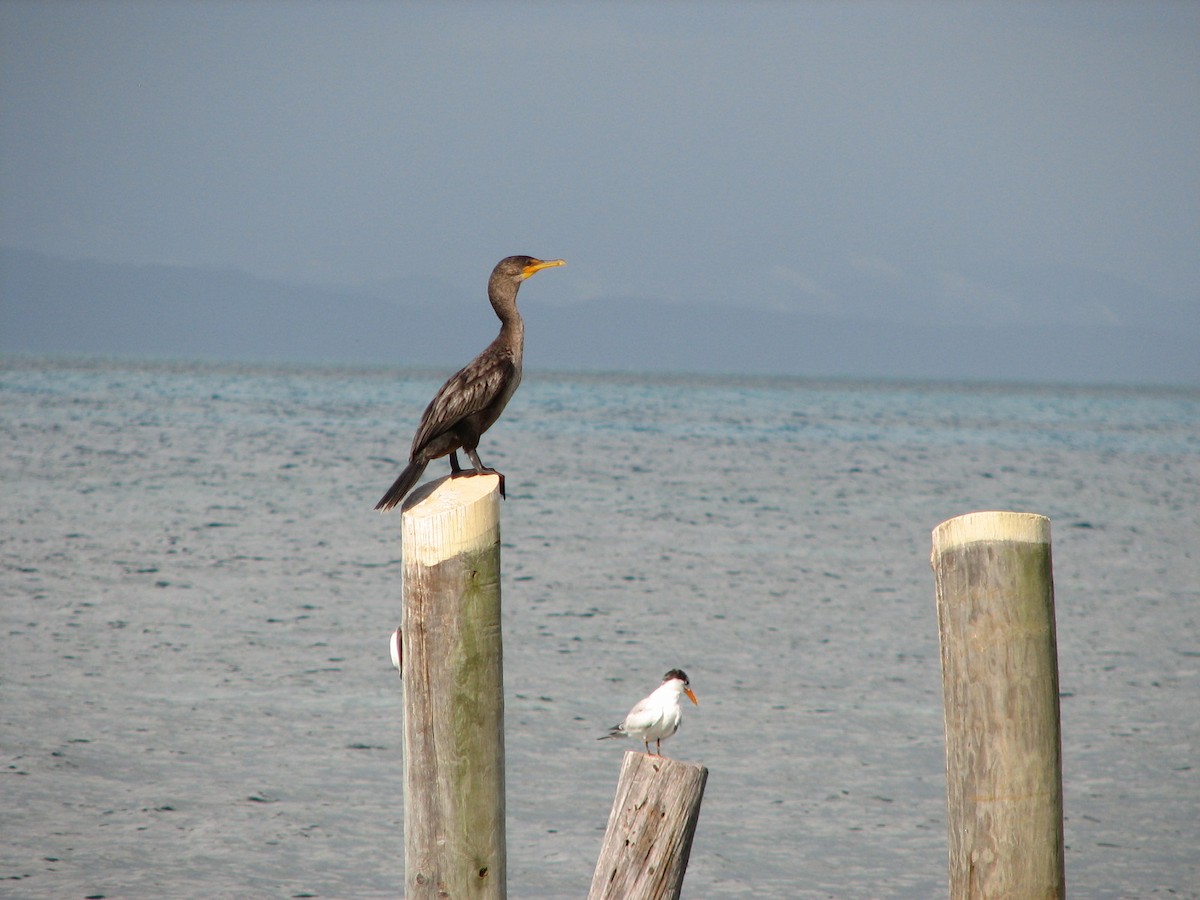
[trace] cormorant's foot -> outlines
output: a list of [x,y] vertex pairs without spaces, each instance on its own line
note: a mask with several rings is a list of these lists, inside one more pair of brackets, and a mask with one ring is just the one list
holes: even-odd
[[499,480],[499,488],[501,496],[506,499],[505,487],[506,488],[504,474],[495,469],[488,467],[480,469],[476,469],[452,471],[450,478],[469,477],[484,474],[492,474],[498,476]]

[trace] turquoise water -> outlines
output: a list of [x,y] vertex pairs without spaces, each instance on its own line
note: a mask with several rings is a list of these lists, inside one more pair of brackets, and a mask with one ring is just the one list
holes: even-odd
[[[625,745],[594,740],[673,666],[687,670],[700,700],[665,750],[711,770],[684,893],[693,897],[924,897],[944,895],[946,881],[941,692],[929,531],[957,513],[998,508],[1044,513],[1052,519],[1062,700],[1068,888],[1085,897],[1198,896],[1200,629],[1200,392],[1188,391],[531,374],[479,453],[507,474],[509,500],[502,506],[510,895],[577,898],[587,891]],[[444,375],[373,370],[6,360],[0,366],[2,660],[0,742],[4,758],[0,896],[396,896],[402,883],[400,692],[385,644],[400,615],[399,518],[370,511],[401,465],[419,414]]]

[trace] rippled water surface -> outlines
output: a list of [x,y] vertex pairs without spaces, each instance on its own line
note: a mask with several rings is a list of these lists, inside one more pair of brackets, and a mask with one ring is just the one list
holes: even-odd
[[[558,898],[586,895],[624,747],[594,740],[672,667],[685,668],[701,701],[664,749],[711,770],[684,892],[687,897],[846,898],[944,896],[946,859],[941,694],[929,531],[957,513],[1002,507],[1051,517],[1062,696],[1068,890],[1077,897],[1198,896],[1200,697],[1200,396],[1191,392],[532,374],[480,448],[484,460],[506,471],[509,498],[502,508],[510,896]],[[399,470],[420,411],[442,379],[436,375],[360,370],[5,360],[0,365],[0,595],[2,599],[0,897],[396,897],[402,888],[401,689],[385,648],[400,611],[399,519],[370,509]]]

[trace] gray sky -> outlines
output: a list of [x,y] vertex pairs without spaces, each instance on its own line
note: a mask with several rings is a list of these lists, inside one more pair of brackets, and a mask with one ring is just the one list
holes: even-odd
[[616,295],[913,321],[947,317],[973,324],[1030,320],[1181,327],[1200,302],[1200,3],[538,3],[0,2],[0,243],[54,255],[103,261],[228,267],[293,283],[350,286],[420,275],[478,295],[491,264],[509,252],[568,258],[544,294],[565,303]]

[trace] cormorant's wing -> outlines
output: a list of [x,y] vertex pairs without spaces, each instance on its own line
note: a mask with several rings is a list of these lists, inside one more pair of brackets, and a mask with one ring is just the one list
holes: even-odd
[[437,393],[426,409],[414,438],[410,456],[414,457],[437,437],[450,430],[464,419],[482,410],[501,395],[505,386],[515,375],[515,367],[511,358],[506,354],[497,354],[486,351],[448,380]]

